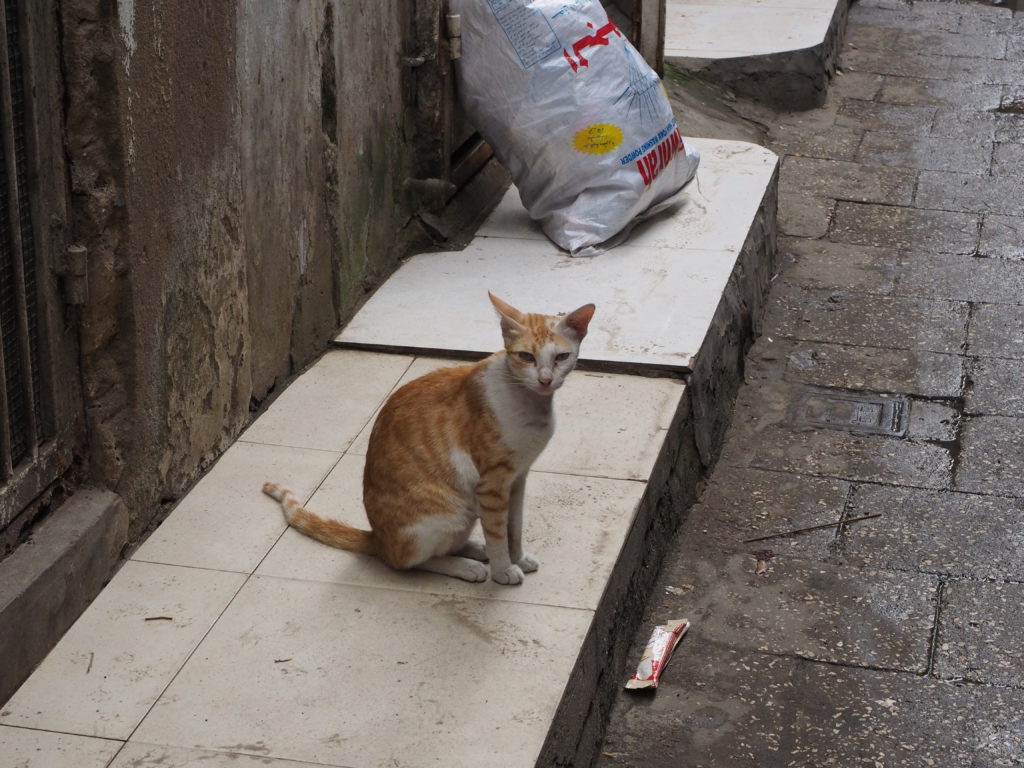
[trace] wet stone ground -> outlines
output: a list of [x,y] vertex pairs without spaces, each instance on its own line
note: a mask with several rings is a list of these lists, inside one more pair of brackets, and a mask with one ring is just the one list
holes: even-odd
[[[655,693],[620,692],[599,761],[600,766],[873,766],[1024,766],[1024,304],[1024,15],[988,5],[864,0],[853,5],[841,68],[823,109],[777,116],[767,143],[783,157],[780,178],[780,262],[762,335],[748,354],[746,377],[725,448],[708,486],[674,542],[633,644],[636,660],[653,625],[678,616],[693,621]],[[744,539],[873,514],[879,517],[754,543]],[[867,428],[885,408],[891,430]],[[818,420],[826,426],[808,424],[807,402]],[[858,406],[849,394],[867,396]]]

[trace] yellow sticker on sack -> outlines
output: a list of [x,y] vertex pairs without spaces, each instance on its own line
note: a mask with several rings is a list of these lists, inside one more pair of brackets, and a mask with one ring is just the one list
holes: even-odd
[[624,136],[622,129],[612,124],[599,123],[590,126],[576,133],[573,142],[573,147],[579,152],[587,154],[600,155],[613,151],[623,142]]

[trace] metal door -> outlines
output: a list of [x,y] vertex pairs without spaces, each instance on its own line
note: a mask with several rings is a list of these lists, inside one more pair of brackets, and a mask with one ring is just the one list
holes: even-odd
[[66,248],[67,188],[62,139],[62,116],[56,0],[0,0],[0,219],[0,555],[16,542],[17,534],[48,500],[48,492],[72,465],[76,436],[81,439],[82,414],[73,305],[84,300],[84,251]]

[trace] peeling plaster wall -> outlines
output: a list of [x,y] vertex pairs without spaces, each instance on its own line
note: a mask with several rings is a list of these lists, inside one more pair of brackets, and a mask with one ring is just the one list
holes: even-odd
[[66,0],[61,8],[74,240],[89,247],[89,302],[83,312],[82,349],[92,475],[124,498],[132,514],[132,534],[142,532],[164,502],[172,501],[234,439],[250,417],[250,408],[316,355],[364,294],[394,267],[400,254],[401,231],[409,218],[399,194],[409,164],[399,62],[411,22],[403,0],[306,0],[302,2],[115,0]]

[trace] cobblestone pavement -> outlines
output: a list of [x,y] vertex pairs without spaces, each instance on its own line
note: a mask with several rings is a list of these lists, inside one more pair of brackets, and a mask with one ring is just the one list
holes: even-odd
[[[841,68],[825,108],[778,117],[767,143],[783,157],[780,180],[781,273],[775,282],[762,336],[752,348],[727,445],[699,505],[692,509],[670,552],[634,643],[635,661],[653,624],[680,616],[694,621],[655,694],[620,693],[604,745],[600,766],[982,766],[1024,766],[1024,338],[1024,14],[978,4],[865,0],[852,8]],[[755,543],[743,539],[870,514],[880,517]],[[754,573],[759,558],[768,564],[764,575]]]

